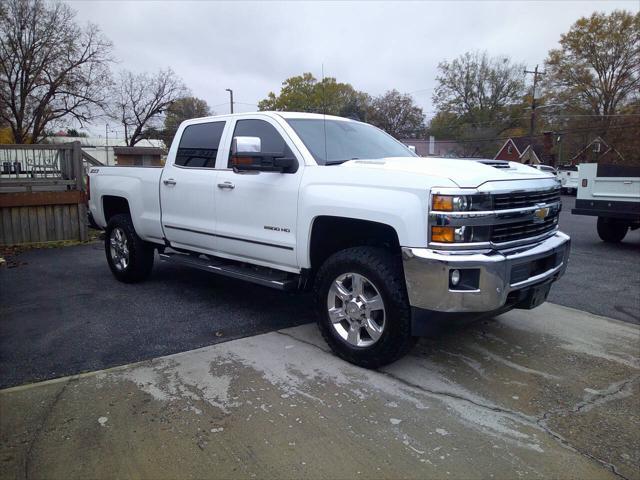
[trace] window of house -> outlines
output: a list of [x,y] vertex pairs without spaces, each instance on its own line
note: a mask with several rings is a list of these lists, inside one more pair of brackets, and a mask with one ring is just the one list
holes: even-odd
[[[282,136],[278,132],[273,125],[265,121],[249,119],[237,121],[234,131],[233,137],[247,136],[248,137],[259,137],[261,141],[261,152],[266,153],[280,154],[289,157],[293,155]],[[229,156],[228,168],[232,168],[231,161],[231,156]]]
[[510,154],[512,154],[512,146],[510,145],[508,145],[507,149],[507,153]]
[[218,150],[225,124],[225,122],[211,122],[186,126],[181,137],[175,162],[175,165],[194,168],[214,168]]

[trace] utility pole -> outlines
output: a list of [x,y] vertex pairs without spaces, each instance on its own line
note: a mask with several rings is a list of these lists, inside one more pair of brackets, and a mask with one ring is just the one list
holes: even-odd
[[108,131],[109,133],[108,126],[109,126],[107,122],[105,125],[105,164],[108,165],[109,165],[108,144],[109,139],[108,138]]
[[109,165],[109,133],[117,133],[117,130],[113,129],[110,129],[110,126],[107,122],[105,125],[105,165]]
[[228,88],[224,90],[228,91],[230,94],[230,113],[233,114],[234,112],[234,107],[233,94],[233,90]]
[[562,134],[558,133],[556,138],[556,142],[559,146],[558,147],[558,159],[557,163],[558,165],[562,165],[562,159],[563,141],[562,143],[563,138]]
[[533,149],[533,139],[535,126],[536,114],[536,90],[538,79],[538,77],[544,76],[545,72],[538,72],[538,64],[533,71],[529,71],[525,69],[524,74],[533,74],[533,84],[531,100],[531,113],[529,135],[529,143],[532,151]]

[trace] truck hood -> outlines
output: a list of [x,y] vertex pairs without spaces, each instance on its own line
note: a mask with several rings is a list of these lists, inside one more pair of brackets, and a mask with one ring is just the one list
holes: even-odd
[[461,188],[475,188],[487,182],[494,181],[554,178],[553,175],[519,163],[488,160],[467,160],[447,158],[409,157],[393,157],[389,158],[366,160],[352,160],[341,164],[338,168],[354,168],[379,169],[389,171],[396,171],[432,177],[439,177],[449,179]]

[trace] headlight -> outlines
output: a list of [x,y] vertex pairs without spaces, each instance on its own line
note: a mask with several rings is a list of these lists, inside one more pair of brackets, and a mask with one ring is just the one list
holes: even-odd
[[489,241],[490,237],[490,226],[431,226],[431,241],[441,243],[462,243],[485,242]]
[[472,211],[480,211],[491,210],[491,199],[489,195],[480,194],[468,195],[447,195],[433,194],[431,205],[433,211],[455,212]]

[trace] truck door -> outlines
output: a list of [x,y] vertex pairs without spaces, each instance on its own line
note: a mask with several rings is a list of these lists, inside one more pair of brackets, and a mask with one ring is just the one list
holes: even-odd
[[164,168],[160,184],[161,218],[165,237],[172,246],[212,253],[216,248],[216,210],[215,197],[218,172],[215,165],[226,121],[209,121],[187,125],[181,134],[173,162],[169,162]]
[[[216,190],[218,250],[222,255],[241,260],[258,261],[266,265],[284,269],[297,270],[296,248],[297,199],[303,168],[298,168],[295,173],[264,172],[234,172],[231,167],[230,157],[217,164],[223,166],[219,171]],[[262,152],[282,153],[292,157],[297,150],[281,127],[273,120],[267,117],[261,119],[238,119],[233,127],[233,135],[228,136],[226,144],[230,144],[233,137],[239,136],[260,138]],[[302,157],[295,155],[302,167]],[[225,155],[229,151],[225,147]]]

